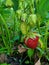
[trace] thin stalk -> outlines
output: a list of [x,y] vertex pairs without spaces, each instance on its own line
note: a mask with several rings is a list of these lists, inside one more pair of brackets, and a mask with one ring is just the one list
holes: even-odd
[[27,56],[21,61],[20,65],[22,65],[22,64],[25,60],[27,57]]
[[[6,31],[6,37],[7,41],[5,41],[4,36],[2,36],[4,44],[8,51],[8,52],[11,51],[11,44],[10,39],[10,35],[6,22],[3,17],[4,16],[0,15],[3,25],[4,24]],[[2,30],[3,32],[3,29]],[[4,34],[3,33],[3,35],[4,35]],[[9,42],[9,43],[8,44],[8,42]]]
[[3,29],[1,27],[2,35],[2,39],[5,46],[5,47],[8,51],[9,53],[9,48],[5,40]]
[[6,42],[5,41],[4,36],[2,36],[3,41],[6,48],[9,54],[9,51],[10,53],[9,47],[8,47]]
[[47,49],[47,37],[48,33],[47,24],[46,25],[46,29],[45,27],[46,30],[44,39],[45,41],[46,47],[46,51]]
[[[40,34],[41,34],[40,29],[40,22],[38,21],[36,21],[36,25]],[[34,0],[34,6],[35,10],[34,13],[37,14],[37,9],[36,4],[36,0]],[[38,17],[38,16],[37,15],[37,17]]]
[[35,22],[37,23],[37,27],[40,34],[41,34],[40,27],[39,21]]
[[10,40],[10,36],[8,28],[6,23],[3,17],[1,16],[3,15],[0,16],[2,21],[5,26],[8,36],[9,41]]
[[16,26],[16,14],[15,16],[16,12],[14,12],[14,27],[13,34],[15,37],[16,28],[15,30]]
[[30,64],[31,62],[31,56],[30,58]]

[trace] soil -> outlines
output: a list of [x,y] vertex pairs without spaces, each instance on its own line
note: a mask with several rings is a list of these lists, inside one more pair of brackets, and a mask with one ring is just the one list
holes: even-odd
[[[29,57],[27,57],[25,58],[24,54],[21,58],[21,55],[11,56],[5,54],[1,54],[0,57],[0,63],[4,63],[5,62],[12,65],[28,65],[34,65],[33,60],[34,59],[30,60],[32,61],[26,64],[25,61],[27,61],[27,60],[30,61]],[[44,65],[49,65],[49,61],[44,57],[42,57],[41,60],[41,64]],[[24,62],[22,62],[22,64],[21,63],[22,60],[24,60]]]

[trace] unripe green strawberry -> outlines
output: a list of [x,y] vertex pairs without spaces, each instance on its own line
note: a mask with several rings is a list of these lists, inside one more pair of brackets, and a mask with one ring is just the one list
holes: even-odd
[[6,0],[6,6],[12,6],[13,4],[12,0]]
[[21,10],[17,10],[16,12],[19,19],[20,19],[22,13]]
[[26,23],[24,22],[22,22],[20,27],[22,34],[27,34],[28,30],[28,27]]
[[32,27],[35,26],[37,18],[36,14],[31,14],[28,19],[28,22]]
[[25,22],[27,15],[26,13],[22,13],[21,20]]

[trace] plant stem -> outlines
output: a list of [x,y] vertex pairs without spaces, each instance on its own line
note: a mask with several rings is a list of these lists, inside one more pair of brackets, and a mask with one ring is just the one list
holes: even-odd
[[[11,44],[10,39],[10,35],[6,22],[3,17],[4,16],[0,15],[2,21],[5,27],[6,33],[6,37],[7,41],[5,40],[4,33],[3,34],[2,37],[4,44],[8,51],[9,52],[11,52]],[[3,29],[2,30],[1,28],[2,32],[3,32]],[[2,26],[0,27],[2,28]]]
[[22,65],[22,64],[25,60],[27,57],[27,56],[21,61],[20,65]]
[[46,30],[44,39],[45,41],[46,49],[47,51],[47,37],[48,33],[47,24],[46,25]]
[[16,28],[15,30],[16,26],[16,12],[14,12],[14,27],[13,34],[15,37]]

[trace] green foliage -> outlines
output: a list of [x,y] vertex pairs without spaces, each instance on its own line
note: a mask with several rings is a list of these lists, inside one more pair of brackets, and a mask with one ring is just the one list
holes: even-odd
[[25,64],[29,64],[29,61],[27,60],[26,59]]
[[34,50],[32,49],[28,49],[27,53],[30,59],[33,55],[34,53]]
[[[38,5],[37,8],[38,13],[43,17],[41,18],[45,18],[46,16],[46,14],[49,10],[49,0],[38,0],[40,1],[36,4]],[[44,13],[43,14],[43,12],[44,12]]]
[[19,0],[13,0],[11,1],[15,4],[14,5],[13,7],[14,11],[18,10],[19,4]]
[[11,64],[3,63],[1,64],[0,65],[9,65]]
[[[47,46],[49,42],[47,42],[47,40],[49,36],[49,0],[0,0],[0,42],[1,44],[0,49],[0,53],[9,53],[9,54],[13,52],[13,49],[12,49],[14,45],[14,43],[17,39],[19,43],[20,42],[23,42],[24,39],[23,36],[24,35],[24,37],[28,35],[28,32],[36,32],[40,35],[41,35],[40,39],[42,39],[42,41],[40,40],[39,44],[40,42],[44,48],[44,44],[45,46],[44,51],[43,48],[42,49],[40,45],[37,50],[39,50],[39,51],[41,54],[42,56],[44,54],[47,59],[49,60],[49,53],[48,55],[47,51],[48,46]],[[34,52],[32,49],[29,49],[28,52],[28,56],[31,57],[32,57],[32,56]],[[25,22],[26,25],[24,29],[23,29],[23,25],[22,27],[23,31],[22,29],[21,31],[20,26],[22,23],[23,22]],[[27,29],[27,34],[26,34],[25,35],[21,32],[24,32],[24,30]],[[47,54],[45,54],[45,50],[46,52]],[[26,30],[25,32],[26,33]]]

